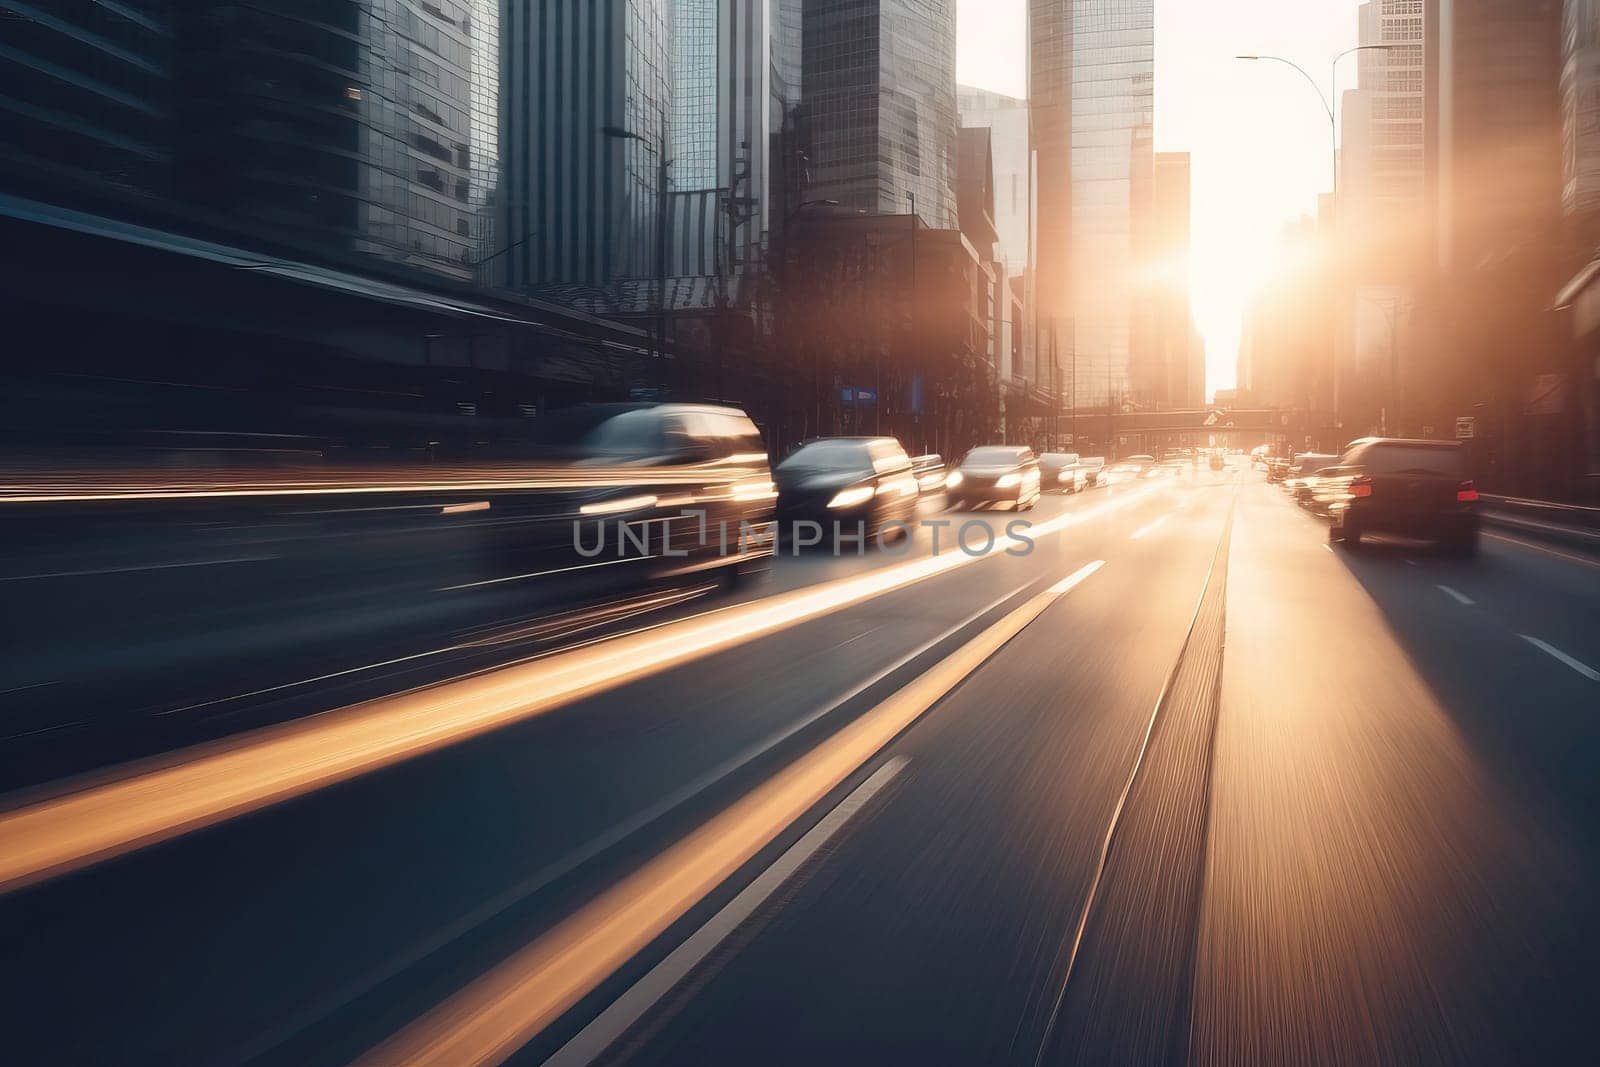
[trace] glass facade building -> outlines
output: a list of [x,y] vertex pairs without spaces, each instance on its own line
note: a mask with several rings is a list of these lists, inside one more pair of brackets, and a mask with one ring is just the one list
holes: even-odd
[[1153,0],[1034,0],[1030,45],[1033,129],[1036,163],[1040,330],[1053,335],[1052,343],[1040,342],[1045,355],[1053,348],[1077,407],[1098,407],[1130,400],[1135,347],[1149,343],[1149,313],[1135,285],[1143,258],[1149,254],[1154,183],[1153,116],[1154,30]]
[[956,224],[954,181],[957,110],[955,95],[955,4],[949,0],[844,0],[806,5],[804,14],[803,97],[810,125],[810,177],[806,198],[827,198],[868,212],[889,214],[909,212],[908,193],[914,195],[921,220],[934,229],[952,229]]
[[[675,274],[736,273],[759,261],[775,198],[797,187],[804,0],[180,0],[66,0],[10,11],[0,55],[0,191],[293,258],[389,276],[546,295],[602,310],[611,297],[584,292],[655,276],[659,212],[666,203],[669,269]],[[904,177],[890,199],[914,187],[925,212],[939,204],[913,172],[921,124],[915,99],[899,107],[914,120],[891,139]],[[922,83],[913,71],[899,92],[919,95]],[[660,188],[662,155],[670,160],[667,190]],[[953,50],[953,25],[942,46]]]
[[469,282],[492,237],[497,166],[498,0],[193,0],[134,4],[72,3],[51,14],[7,20],[21,31],[0,60],[0,85],[6,119],[0,135],[17,188],[51,198],[138,199],[142,209],[273,245]]
[[674,0],[672,36],[672,151],[674,186],[686,190],[709,189],[717,186],[717,100],[719,0]]

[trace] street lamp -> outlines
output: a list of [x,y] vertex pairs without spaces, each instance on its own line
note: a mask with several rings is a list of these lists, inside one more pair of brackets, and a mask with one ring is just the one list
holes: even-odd
[[[1328,118],[1330,138],[1330,162],[1334,211],[1334,271],[1339,269],[1339,237],[1342,220],[1342,205],[1339,201],[1339,167],[1337,111],[1337,74],[1339,61],[1354,53],[1366,51],[1394,51],[1407,47],[1399,44],[1356,45],[1338,53],[1330,60],[1330,79],[1329,94],[1325,94],[1314,78],[1300,65],[1285,57],[1273,55],[1242,54],[1235,56],[1237,60],[1276,62],[1290,67],[1302,76],[1316,94]],[[1341,425],[1340,414],[1341,395],[1339,365],[1338,285],[1336,283],[1331,298],[1330,329],[1332,333],[1333,387],[1333,415],[1336,429]]]
[[[656,358],[664,358],[666,343],[666,318],[665,305],[667,261],[666,256],[669,170],[673,161],[666,156],[667,140],[664,122],[655,143],[657,162],[657,202],[655,334]],[[606,125],[600,128],[604,136],[618,140],[636,140],[648,146],[651,142],[646,138],[622,126]]]

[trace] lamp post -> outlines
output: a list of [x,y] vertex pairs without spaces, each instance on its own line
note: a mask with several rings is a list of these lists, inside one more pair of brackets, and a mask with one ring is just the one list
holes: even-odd
[[[665,300],[667,264],[666,252],[669,179],[669,171],[673,161],[666,156],[667,142],[666,127],[664,120],[654,144],[657,162],[656,199],[656,292],[654,325],[656,356],[664,359],[666,343],[666,323]],[[619,140],[636,140],[648,146],[652,142],[639,134],[620,126],[606,125],[600,129],[606,137]]]
[[[1337,106],[1337,74],[1339,61],[1352,54],[1364,51],[1392,51],[1405,47],[1397,44],[1357,45],[1337,53],[1330,61],[1330,77],[1329,94],[1325,94],[1314,78],[1300,65],[1285,57],[1274,55],[1243,54],[1235,56],[1237,60],[1276,62],[1292,68],[1312,87],[1328,118],[1330,139],[1330,164],[1334,210],[1334,271],[1339,270],[1339,237],[1342,221],[1342,206],[1339,201],[1339,172]],[[1340,425],[1341,386],[1339,367],[1338,286],[1336,282],[1330,295],[1330,327],[1332,343],[1333,376],[1333,413],[1336,430]]]

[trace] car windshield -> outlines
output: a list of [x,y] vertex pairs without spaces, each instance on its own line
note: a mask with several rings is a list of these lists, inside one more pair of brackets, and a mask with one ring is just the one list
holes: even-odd
[[1443,446],[1382,444],[1373,446],[1364,456],[1362,464],[1369,474],[1429,474],[1462,477],[1462,456],[1459,447],[1451,445]]
[[1014,465],[1021,461],[1021,450],[1007,447],[984,447],[975,449],[968,453],[962,463],[962,467],[986,467]]
[[852,470],[872,467],[867,445],[858,441],[819,441],[804,445],[781,462],[777,470]]

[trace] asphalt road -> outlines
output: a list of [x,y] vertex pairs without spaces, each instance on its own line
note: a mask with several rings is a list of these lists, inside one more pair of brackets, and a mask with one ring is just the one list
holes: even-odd
[[1574,1062],[1591,1058],[1588,1014],[1596,995],[1596,756],[1600,751],[1600,565],[1496,538],[1469,564],[1403,544],[1330,551],[1320,524],[1251,472],[1186,472],[1042,502],[1031,554],[932,555],[928,530],[901,555],[783,559],[767,581],[727,599],[680,605],[644,631],[134,765],[94,780],[16,794],[0,818],[0,1006],[11,1060],[27,1063],[533,1063]]

